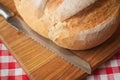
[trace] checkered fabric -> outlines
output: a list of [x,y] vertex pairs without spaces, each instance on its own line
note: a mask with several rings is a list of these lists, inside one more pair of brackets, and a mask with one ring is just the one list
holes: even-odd
[[120,80],[120,52],[116,54],[112,59],[105,63],[95,70],[92,74],[87,77],[87,80]]
[[[0,80],[30,80],[27,76],[23,70],[13,57],[10,53],[6,48],[0,39]],[[115,56],[109,61],[105,63],[94,71],[93,73],[86,78],[86,80],[120,80],[120,52],[115,55],[117,56]]]
[[13,57],[4,45],[1,41],[0,39],[0,80],[29,80],[29,79],[23,70]]

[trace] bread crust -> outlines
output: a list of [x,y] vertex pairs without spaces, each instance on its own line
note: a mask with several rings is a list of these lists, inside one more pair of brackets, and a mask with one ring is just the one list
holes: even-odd
[[63,21],[57,21],[52,20],[52,17],[54,13],[64,0],[48,0],[45,8],[43,16],[42,15],[39,19],[35,14],[36,14],[34,10],[35,9],[27,0],[23,3],[21,5],[20,0],[14,0],[16,7],[18,11],[24,20],[30,27],[41,35],[49,39],[50,39],[58,45],[65,48],[75,50],[83,50],[92,48],[102,43],[108,39],[114,33],[117,28],[119,23],[120,5],[119,0],[98,0],[93,4],[92,4],[75,15]]

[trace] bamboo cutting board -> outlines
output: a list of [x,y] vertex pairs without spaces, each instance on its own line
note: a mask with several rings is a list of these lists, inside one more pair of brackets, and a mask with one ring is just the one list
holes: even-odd
[[[20,32],[12,28],[4,19],[0,17],[0,39],[2,39],[2,40],[11,52],[12,54],[20,64],[29,76],[31,80],[79,80],[87,76],[87,73],[86,73],[80,69],[69,63],[64,60],[60,57],[43,47],[39,44],[26,36]],[[120,50],[120,27],[116,32],[111,38],[101,45],[95,48],[89,50],[83,51],[73,51],[74,53],[80,57],[88,62],[91,66],[92,70],[93,70],[99,66],[101,64],[113,56],[116,52]],[[6,6],[17,14],[17,13],[14,6],[13,1],[9,0],[1,0],[0,3],[4,4]]]

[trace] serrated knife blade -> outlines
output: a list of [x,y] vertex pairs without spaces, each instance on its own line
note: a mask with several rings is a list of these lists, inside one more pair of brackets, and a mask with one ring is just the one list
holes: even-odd
[[91,73],[91,68],[90,64],[76,55],[74,54],[69,50],[58,46],[53,42],[50,40],[46,38],[45,38],[33,30],[19,17],[13,14],[13,13],[0,3],[0,14],[10,25],[17,30],[21,31],[22,32],[27,36],[38,42],[44,47],[52,51],[61,57],[65,60],[71,63],[80,68],[89,74]]

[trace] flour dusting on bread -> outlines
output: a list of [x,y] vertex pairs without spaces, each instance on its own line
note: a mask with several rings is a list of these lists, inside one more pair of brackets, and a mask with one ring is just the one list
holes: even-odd
[[120,0],[14,0],[16,7],[17,10],[26,23],[35,31],[41,35],[51,40],[59,46],[63,47],[64,48],[75,50],[83,50],[92,48],[102,43],[108,39],[115,31],[117,29],[120,18]]
[[64,0],[62,4],[61,3],[60,8],[59,6],[54,15],[57,20],[62,21],[66,20],[67,19],[81,11],[85,8],[92,4],[96,1],[98,0]]

